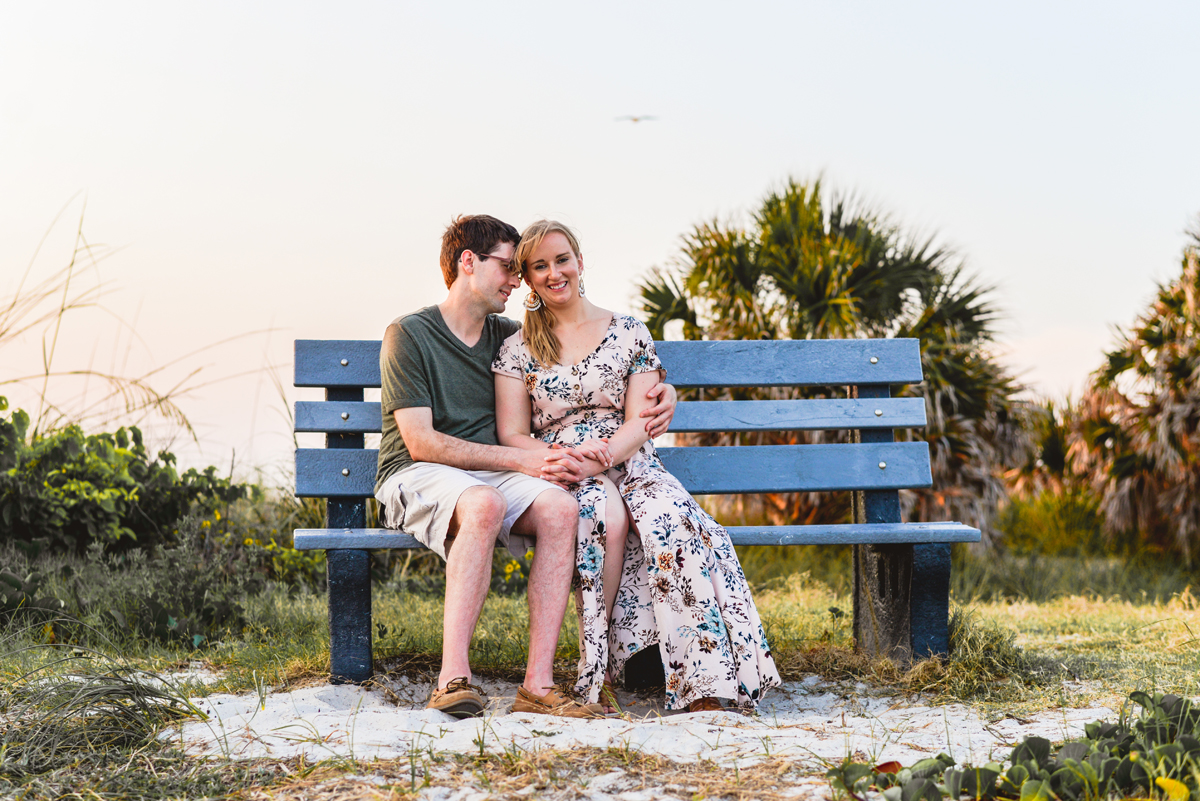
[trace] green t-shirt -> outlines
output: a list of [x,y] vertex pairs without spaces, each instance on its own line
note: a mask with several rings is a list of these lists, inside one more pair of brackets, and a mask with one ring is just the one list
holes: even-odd
[[428,407],[432,412],[434,430],[461,439],[482,444],[497,444],[494,381],[491,364],[503,341],[521,328],[518,322],[496,315],[486,317],[481,337],[474,347],[469,347],[448,328],[437,306],[430,306],[391,322],[385,334],[380,355],[381,377],[382,439],[378,455],[376,492],[392,474],[414,463],[399,431],[393,412],[401,408]]

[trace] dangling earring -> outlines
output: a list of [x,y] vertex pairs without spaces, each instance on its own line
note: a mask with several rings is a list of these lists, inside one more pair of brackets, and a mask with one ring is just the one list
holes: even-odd
[[524,308],[528,311],[538,311],[542,306],[542,301],[540,297],[536,292],[531,290],[523,301]]
[[583,276],[580,275],[578,283],[579,289],[578,289],[580,297],[585,297],[585,292]]

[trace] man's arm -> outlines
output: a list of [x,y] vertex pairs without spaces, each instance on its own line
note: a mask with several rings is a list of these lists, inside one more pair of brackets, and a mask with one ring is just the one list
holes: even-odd
[[416,461],[438,463],[466,470],[490,470],[515,471],[561,484],[572,483],[580,479],[582,465],[575,459],[563,459],[561,453],[554,456],[552,462],[548,462],[545,449],[538,451],[470,442],[438,432],[433,428],[432,411],[429,407],[408,407],[393,411],[398,428],[411,457]]
[[642,411],[639,416],[643,418],[649,417],[653,418],[647,422],[645,428],[651,438],[657,437],[667,431],[675,410],[677,401],[677,392],[671,384],[658,382],[646,393],[646,398],[657,398],[660,402]]

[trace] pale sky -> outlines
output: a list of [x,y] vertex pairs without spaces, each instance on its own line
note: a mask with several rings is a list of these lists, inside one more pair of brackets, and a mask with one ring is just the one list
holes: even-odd
[[[390,319],[444,298],[437,258],[441,231],[457,213],[492,213],[520,227],[543,215],[567,221],[581,234],[591,296],[611,309],[629,310],[636,280],[677,253],[680,235],[710,218],[737,219],[788,175],[858,193],[912,229],[938,233],[989,284],[1008,315],[1000,337],[1003,357],[1034,391],[1055,396],[1078,390],[1112,341],[1111,325],[1129,325],[1161,282],[1176,274],[1184,229],[1200,210],[1200,66],[1195,45],[1200,9],[1195,3],[602,3],[21,3],[0,1],[0,296],[9,296],[57,212],[69,205],[34,264],[35,279],[65,264],[85,197],[88,240],[121,248],[98,271],[110,288],[105,313],[82,313],[63,326],[56,367],[119,367],[134,375],[231,336],[248,335],[185,361],[159,379],[161,389],[199,366],[197,381],[222,380],[181,401],[200,434],[200,445],[175,443],[184,465],[216,464],[273,470],[289,462],[292,443],[281,399],[262,366],[278,364],[288,403],[304,395],[291,388],[291,342],[297,338],[378,338]],[[39,366],[41,335],[1,344],[0,381]],[[614,118],[634,113],[657,117],[637,125]],[[135,327],[138,339],[121,333],[112,315]],[[19,389],[0,387],[15,402],[29,404]]]

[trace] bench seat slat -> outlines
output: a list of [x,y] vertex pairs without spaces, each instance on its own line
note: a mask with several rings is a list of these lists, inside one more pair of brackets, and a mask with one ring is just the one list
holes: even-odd
[[[728,494],[774,492],[896,489],[932,487],[928,445],[923,442],[840,444],[773,446],[663,448],[658,451],[667,469],[693,494]],[[303,497],[368,497],[374,494],[377,452],[373,449],[297,449],[296,454],[296,495]]]
[[353,529],[298,529],[294,531],[294,546],[297,550],[342,549],[364,550],[385,549],[409,549],[425,547],[412,536],[395,530],[383,528]]
[[[848,524],[795,526],[745,526],[728,528],[732,541],[738,545],[824,545],[980,542],[980,530],[953,521],[933,523]],[[408,549],[425,547],[411,536],[394,530],[377,529],[299,529],[294,534],[295,547],[300,550],[335,549]]]
[[981,538],[980,530],[955,522],[932,523],[831,524],[825,525],[742,527],[728,527],[733,543],[739,545],[826,545],[979,542]]

